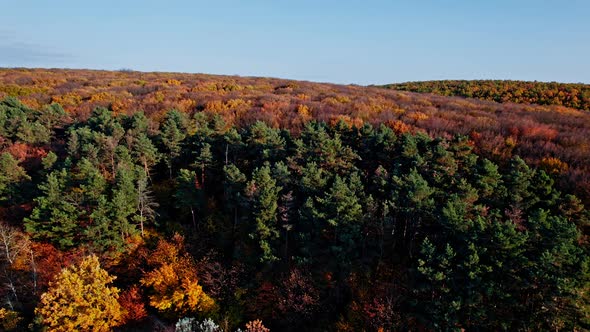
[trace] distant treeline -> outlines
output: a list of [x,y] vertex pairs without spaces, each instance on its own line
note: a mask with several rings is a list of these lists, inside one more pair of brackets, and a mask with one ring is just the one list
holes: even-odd
[[445,96],[458,96],[493,101],[503,103],[507,102],[546,105],[557,105],[586,110],[590,110],[590,85],[584,84],[576,84],[517,81],[497,80],[443,80],[435,81],[410,82],[384,85],[384,87],[397,90],[437,94]]

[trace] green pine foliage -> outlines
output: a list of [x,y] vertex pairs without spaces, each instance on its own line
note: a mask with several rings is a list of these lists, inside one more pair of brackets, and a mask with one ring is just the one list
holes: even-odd
[[[342,122],[332,126],[319,122],[306,123],[297,134],[257,121],[243,128],[229,127],[218,117],[198,112],[190,117],[175,110],[166,113],[159,128],[142,114],[116,115],[107,108],[97,108],[86,121],[60,125],[63,138],[52,138],[53,151],[26,169],[10,153],[0,153],[0,191],[2,206],[17,205],[15,198],[25,182],[38,187],[22,225],[33,241],[51,243],[63,251],[85,250],[120,259],[112,268],[122,286],[133,286],[150,260],[181,259],[195,263],[201,289],[216,301],[215,317],[236,325],[259,318],[276,330],[338,329],[359,330],[579,330],[589,329],[589,258],[586,237],[589,214],[579,199],[562,187],[557,177],[531,165],[518,157],[496,163],[477,154],[466,137],[434,138],[422,133],[397,134],[388,126],[350,126]],[[25,119],[37,119],[11,99],[1,105],[21,111],[0,112],[3,133],[14,131],[13,113],[24,112]],[[186,237],[186,250],[177,235],[168,252],[152,258],[149,253],[164,236],[178,232]],[[61,115],[57,105],[39,124],[55,129]],[[9,139],[21,139],[9,133]]]

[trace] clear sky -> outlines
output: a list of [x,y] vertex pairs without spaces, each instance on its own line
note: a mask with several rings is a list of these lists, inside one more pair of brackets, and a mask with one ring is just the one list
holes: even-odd
[[193,1],[109,0],[86,1],[78,0],[0,0],[0,67],[40,67],[114,69],[125,68],[144,71],[171,71],[254,76],[266,76],[326,82],[368,84],[439,79],[509,79],[590,83],[590,0],[411,0],[403,1],[291,0]]

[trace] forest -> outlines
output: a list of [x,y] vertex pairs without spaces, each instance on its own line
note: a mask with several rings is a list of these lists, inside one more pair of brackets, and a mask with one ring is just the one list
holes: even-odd
[[590,112],[561,105],[503,103],[371,87],[333,85],[279,79],[123,71],[1,69],[0,82],[0,330],[67,331],[75,330],[118,331],[423,331],[501,331],[590,330],[590,258],[588,250],[590,187]]
[[438,81],[410,82],[386,85],[382,87],[398,90],[437,94],[445,96],[459,96],[494,101],[502,103],[506,102],[531,104],[550,105],[560,105],[568,107],[590,111],[590,85],[584,84],[568,84],[553,82],[549,83],[541,82],[512,81],[500,80],[476,80],[472,81],[462,80],[444,80]]

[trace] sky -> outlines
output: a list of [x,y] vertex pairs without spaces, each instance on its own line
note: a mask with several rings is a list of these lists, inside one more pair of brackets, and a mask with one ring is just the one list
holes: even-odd
[[494,1],[464,0],[351,1],[345,0],[244,0],[240,1],[160,0],[109,0],[93,1],[67,0],[0,0],[0,67],[87,68],[93,69],[183,72],[273,77],[313,81],[363,85],[425,80],[454,79],[507,79],[590,83],[590,0],[498,0]]

